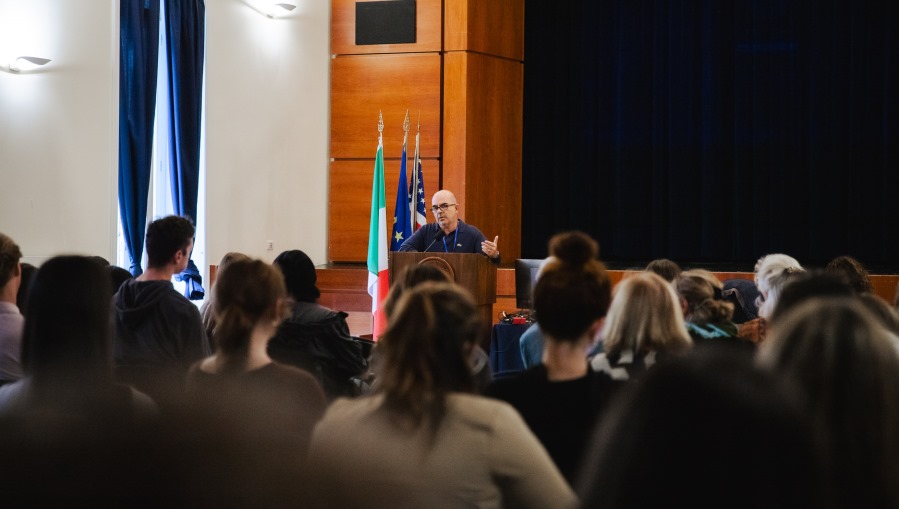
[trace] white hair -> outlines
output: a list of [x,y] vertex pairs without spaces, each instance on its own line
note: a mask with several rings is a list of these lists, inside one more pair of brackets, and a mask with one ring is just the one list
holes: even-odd
[[761,294],[757,303],[759,307],[759,316],[767,319],[771,316],[780,294],[790,275],[797,272],[804,272],[803,268],[795,258],[779,253],[766,255],[759,259],[755,267],[755,282]]

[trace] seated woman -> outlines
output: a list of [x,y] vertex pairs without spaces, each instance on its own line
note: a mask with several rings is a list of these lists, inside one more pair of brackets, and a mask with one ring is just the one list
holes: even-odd
[[899,424],[896,402],[899,398],[899,362],[891,335],[877,318],[852,297],[807,299],[778,317],[770,338],[760,347],[758,358],[761,364],[799,390],[805,404],[804,411],[812,420],[824,464],[829,467],[828,476],[820,484],[835,488],[834,507],[899,507],[899,490],[895,481],[899,466],[899,441],[896,434]]
[[656,362],[657,358],[686,351],[693,345],[686,328],[678,300],[672,285],[654,273],[642,272],[628,276],[618,284],[602,330],[603,352],[592,358],[591,365],[594,370],[606,373],[616,380],[625,381],[639,378],[644,371]]
[[149,397],[127,386],[116,384],[113,376],[110,319],[112,295],[106,271],[91,258],[80,256],[59,256],[45,262],[35,276],[29,292],[22,347],[22,359],[26,377],[0,388],[0,412],[7,415],[12,414],[26,415],[40,413],[62,422],[79,423],[100,433],[155,418],[156,406]]
[[267,440],[273,445],[291,449],[298,458],[305,454],[313,427],[324,411],[325,401],[321,388],[311,375],[294,367],[273,362],[267,353],[266,346],[281,321],[286,295],[283,279],[278,269],[258,260],[234,261],[221,275],[214,287],[214,308],[216,323],[213,339],[216,343],[216,353],[192,366],[188,375],[187,390],[191,403],[201,407],[212,417],[251,416],[253,421],[246,431],[260,441]]
[[[385,312],[389,320],[400,297],[410,290],[425,282],[431,282],[452,283],[449,275],[433,265],[427,264],[409,265],[392,285],[383,306]],[[475,382],[475,391],[482,394],[493,380],[493,375],[488,354],[479,346],[475,343],[469,357],[469,363]],[[376,347],[372,353],[375,359],[378,351]],[[376,366],[375,373],[379,371]],[[373,364],[377,363],[376,359]]]
[[763,342],[767,334],[768,323],[775,308],[781,292],[788,281],[805,271],[796,259],[784,254],[769,254],[759,259],[755,267],[755,281],[760,294],[758,305],[758,317],[741,325],[739,329],[739,336],[755,343]]
[[[214,292],[207,296],[206,300],[202,306],[200,312],[204,330],[211,346],[214,350],[214,344],[213,335],[215,327],[215,314],[213,310]],[[250,260],[249,256],[245,254],[237,252],[229,252],[224,255],[219,263],[216,275],[219,277],[227,268],[232,262],[242,260]]]
[[472,394],[473,382],[468,363],[469,353],[480,336],[482,324],[471,296],[450,284],[424,283],[400,296],[378,345],[383,362],[376,395],[335,401],[315,430],[308,465],[317,475],[316,485],[321,489],[323,507],[491,507],[552,508],[571,507],[575,501],[573,492],[517,412],[505,403]]
[[693,269],[681,273],[675,280],[675,288],[678,294],[689,334],[696,345],[708,342],[726,343],[736,346],[752,346],[751,342],[738,338],[738,328],[731,320],[734,310],[733,304],[725,300],[723,293],[723,284],[711,272],[701,269]]
[[611,285],[605,266],[596,258],[598,247],[595,241],[585,234],[574,232],[553,236],[549,246],[553,261],[545,266],[534,290],[534,305],[545,339],[542,362],[513,378],[497,380],[486,394],[508,402],[517,409],[569,482],[575,481],[580,461],[600,411],[606,407],[615,384],[608,375],[595,372],[589,367],[586,355],[608,309],[611,298]]
[[268,354],[276,361],[303,369],[313,374],[321,384],[328,398],[357,395],[359,387],[353,379],[364,374],[369,365],[361,344],[352,339],[346,320],[347,314],[324,307],[316,303],[321,293],[316,286],[317,277],[314,265],[306,254],[298,250],[282,252],[272,263],[283,273],[289,298],[288,302],[289,312],[268,345]]

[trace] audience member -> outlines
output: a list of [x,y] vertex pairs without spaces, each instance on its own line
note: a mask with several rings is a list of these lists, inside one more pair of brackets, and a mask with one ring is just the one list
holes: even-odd
[[[543,350],[545,339],[544,335],[538,323],[534,322],[519,338],[519,349],[525,369],[529,369],[542,363]],[[554,257],[550,256],[543,261],[537,271],[536,280],[539,281],[547,264],[556,261]]]
[[513,378],[498,380],[491,386],[487,394],[510,403],[521,415],[545,448],[570,484],[574,481],[591,432],[599,414],[607,405],[615,384],[607,374],[594,372],[587,362],[586,353],[601,325],[611,300],[611,284],[605,266],[597,259],[598,247],[595,241],[585,234],[574,232],[555,235],[548,245],[554,259],[545,266],[534,290],[534,305],[546,339],[541,363]]
[[581,477],[582,507],[607,509],[662,507],[679,501],[693,507],[725,507],[738,509],[816,507],[827,507],[828,485],[821,484],[808,425],[788,392],[769,375],[754,368],[749,358],[734,355],[714,345],[708,345],[687,356],[663,363],[653,369],[637,384],[632,385],[597,428],[596,440]]
[[290,453],[300,457],[305,454],[314,424],[320,419],[325,407],[325,398],[320,386],[310,374],[297,368],[272,361],[267,352],[268,341],[274,334],[285,313],[286,292],[283,277],[278,269],[259,260],[235,260],[220,274],[214,287],[214,310],[217,324],[213,335],[216,345],[216,353],[192,366],[188,376],[188,394],[192,405],[202,405],[223,416],[245,414],[253,416],[247,433],[263,443],[289,448]]
[[662,258],[663,259],[656,259],[652,261],[646,266],[645,271],[655,273],[667,281],[673,283],[682,271],[681,267],[676,263],[671,260]]
[[709,341],[728,344],[739,347],[752,345],[747,341],[738,338],[738,328],[731,320],[734,310],[733,304],[725,300],[723,293],[723,284],[709,271],[702,269],[693,269],[681,273],[675,280],[674,285],[680,300],[683,311],[687,329],[694,344],[698,345]]
[[758,317],[758,301],[760,293],[754,281],[740,278],[728,279],[723,282],[723,289],[722,293],[726,300],[734,305],[734,312],[732,320],[735,324],[740,325],[755,319]]
[[188,262],[192,247],[195,230],[189,219],[177,216],[169,216],[154,221],[148,226],[146,236],[148,269],[137,278],[124,283],[114,297],[115,355],[118,379],[148,394],[159,404],[163,406],[177,401],[183,393],[183,380],[190,366],[211,353],[197,307],[177,291],[171,282],[173,275],[184,270]]
[[113,295],[117,292],[126,281],[133,279],[133,277],[129,271],[121,267],[109,265],[106,269]]
[[27,263],[21,263],[21,276],[19,288],[16,295],[16,305],[24,317],[26,313],[26,304],[31,284],[38,270],[38,268],[31,264]]
[[471,394],[474,388],[468,361],[470,352],[480,336],[483,327],[472,298],[457,287],[442,283],[425,283],[405,292],[398,300],[378,345],[384,360],[377,394],[353,400],[336,400],[315,430],[309,463],[318,475],[317,484],[327,497],[327,507],[440,507],[461,506],[538,508],[571,507],[575,500],[573,492],[517,412],[505,403]]
[[[453,283],[449,275],[437,266],[429,264],[410,265],[400,276],[398,280],[393,283],[383,306],[389,321],[398,300],[410,290],[425,282],[432,282]],[[491,369],[488,355],[479,345],[475,344],[472,349],[469,358],[469,364],[475,383],[475,391],[482,394],[493,380],[493,374]],[[375,371],[377,374],[377,348],[375,348]]]
[[347,314],[317,304],[320,292],[316,285],[317,277],[313,261],[301,250],[284,251],[273,261],[283,274],[288,294],[289,313],[268,345],[268,354],[276,361],[298,367],[312,373],[319,381],[329,399],[357,395],[361,387],[355,381],[367,370],[368,364],[361,344],[353,340],[346,322]]
[[26,374],[25,378],[0,388],[0,411],[6,414],[45,414],[49,412],[61,421],[91,429],[102,423],[105,432],[113,432],[122,425],[148,418],[155,414],[155,406],[149,398],[129,387],[114,382],[109,324],[111,293],[108,285],[102,283],[106,278],[105,270],[89,257],[61,256],[48,260],[41,268],[32,286],[22,343],[22,359]]
[[24,318],[17,305],[17,296],[22,277],[20,262],[22,255],[20,248],[10,237],[0,233],[0,385],[15,381],[21,378],[23,374],[21,363],[21,346]]
[[771,311],[768,321],[769,329],[773,329],[779,321],[793,309],[807,301],[815,298],[838,297],[854,297],[854,292],[846,280],[832,273],[816,270],[794,274],[781,291],[775,307]]
[[758,318],[742,324],[739,329],[739,336],[756,343],[764,342],[767,332],[767,326],[782,289],[790,278],[804,271],[798,261],[786,254],[769,254],[759,259],[755,267],[755,282],[760,294],[757,302],[758,306]]
[[805,412],[811,419],[824,453],[824,465],[829,475],[822,484],[835,487],[836,507],[894,507],[898,505],[896,476],[899,471],[899,411],[899,359],[888,334],[877,319],[859,303],[849,298],[813,299],[794,308],[778,321],[769,340],[760,348],[759,359],[761,364],[799,388],[805,396]]
[[608,373],[613,379],[623,381],[639,378],[644,371],[656,362],[658,358],[687,351],[692,345],[673,286],[656,274],[649,272],[638,272],[623,279],[618,285],[602,330],[603,351],[592,358],[591,365],[594,370]]
[[[213,310],[214,291],[207,296],[206,300],[202,306],[200,312],[204,330],[211,349],[214,350],[215,347],[213,339],[213,335],[215,326],[215,314]],[[217,268],[216,276],[220,277],[222,272],[234,261],[247,260],[251,259],[248,255],[237,252],[228,252],[222,258]]]
[[859,261],[850,256],[839,256],[830,261],[825,268],[826,272],[835,274],[844,279],[853,289],[856,293],[871,293],[873,289],[868,271],[865,268]]

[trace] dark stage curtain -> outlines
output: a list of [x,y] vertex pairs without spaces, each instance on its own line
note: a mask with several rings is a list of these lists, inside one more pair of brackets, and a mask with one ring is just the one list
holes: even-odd
[[[174,214],[190,217],[196,224],[199,180],[202,107],[205,29],[205,4],[203,0],[165,0],[166,57],[168,76],[169,164]],[[192,299],[202,299],[205,293],[202,287],[202,277],[194,262],[190,260],[187,269],[179,275],[179,279],[186,282],[185,295]]]
[[159,0],[121,0],[120,5],[120,51],[119,122],[119,160],[118,177],[119,205],[126,246],[130,257],[130,272],[135,276],[142,274],[141,263],[146,222],[153,138],[158,59],[159,29]]
[[660,1],[526,0],[522,254],[526,257],[544,257],[548,238],[556,232],[580,228],[598,239],[603,260],[641,263],[664,256],[683,263],[726,264],[747,269],[763,254],[785,251],[807,265],[821,264],[836,255],[851,254],[873,267],[899,270],[899,215],[888,209],[899,186],[899,112],[894,94],[899,88],[899,4],[891,1],[811,0]]

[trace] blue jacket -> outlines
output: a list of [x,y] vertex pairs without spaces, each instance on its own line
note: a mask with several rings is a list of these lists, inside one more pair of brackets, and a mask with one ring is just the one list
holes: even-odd
[[[435,237],[440,229],[437,223],[429,223],[421,227],[408,239],[402,245],[399,250],[409,252],[442,252],[475,253],[484,254],[481,248],[481,243],[487,239],[480,230],[459,220],[455,231],[447,235],[442,239],[434,242]],[[500,257],[490,259],[495,263],[500,263]]]

